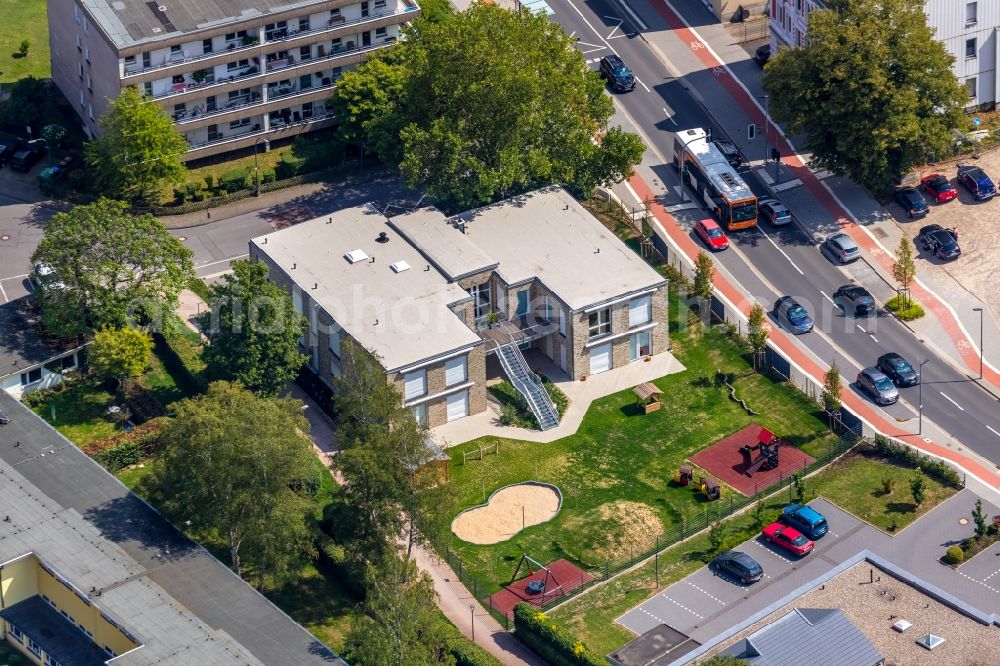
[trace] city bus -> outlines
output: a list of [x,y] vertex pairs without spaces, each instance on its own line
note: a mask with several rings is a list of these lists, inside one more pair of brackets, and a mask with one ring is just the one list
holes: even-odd
[[708,209],[713,212],[727,230],[732,231],[754,227],[757,223],[757,198],[722,153],[712,142],[705,129],[695,128],[674,133],[673,161],[680,174],[683,183],[690,186]]

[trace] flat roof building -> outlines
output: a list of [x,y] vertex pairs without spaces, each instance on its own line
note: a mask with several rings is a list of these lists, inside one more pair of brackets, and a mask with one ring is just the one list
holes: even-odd
[[48,335],[42,326],[39,306],[32,296],[26,296],[0,305],[0,388],[17,397],[32,391],[53,386],[61,382],[65,374],[77,370],[82,363],[86,343],[77,339],[59,339]]

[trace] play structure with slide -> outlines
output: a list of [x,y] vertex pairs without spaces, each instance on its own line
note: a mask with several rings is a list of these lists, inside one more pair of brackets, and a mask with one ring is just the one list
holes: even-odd
[[[757,443],[753,445],[743,445],[739,450],[744,457],[745,471],[746,476],[751,477],[760,470],[769,471],[779,467],[779,451],[780,439],[766,428],[761,428],[758,436]],[[758,451],[757,458],[753,458],[753,451]]]

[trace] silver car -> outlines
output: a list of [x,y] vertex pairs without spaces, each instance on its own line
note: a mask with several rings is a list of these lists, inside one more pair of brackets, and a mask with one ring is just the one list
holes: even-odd
[[896,403],[899,397],[898,390],[892,380],[877,367],[869,367],[862,370],[857,377],[857,385],[879,405],[890,405]]
[[823,251],[829,253],[841,263],[845,264],[857,260],[861,255],[860,249],[853,239],[845,233],[839,232],[833,234],[826,239],[821,247]]
[[763,199],[758,202],[758,207],[759,215],[773,226],[779,226],[789,224],[793,221],[791,212],[784,204],[774,199]]

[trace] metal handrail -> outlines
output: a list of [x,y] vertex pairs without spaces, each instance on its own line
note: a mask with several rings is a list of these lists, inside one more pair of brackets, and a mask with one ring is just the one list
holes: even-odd
[[517,363],[523,367],[534,385],[542,394],[544,402],[540,405],[534,393],[516,373],[501,351],[501,345],[495,341],[500,361],[515,387],[525,398],[539,422],[539,427],[543,427],[543,407],[547,407],[554,420],[558,425],[558,413],[539,377],[531,370],[521,352],[515,339],[512,334],[508,333],[510,344],[503,347],[510,347]]
[[512,335],[508,332],[508,336],[514,344],[514,350],[520,361],[529,371],[529,375],[533,381],[540,390],[547,406],[551,411],[558,421],[558,413],[544,385],[539,376],[530,369]]

